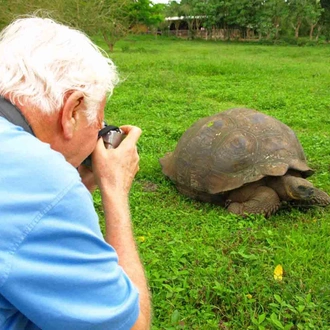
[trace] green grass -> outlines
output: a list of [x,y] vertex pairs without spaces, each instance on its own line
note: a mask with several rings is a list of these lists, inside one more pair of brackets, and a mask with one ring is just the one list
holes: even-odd
[[[154,313],[153,329],[330,329],[330,210],[315,208],[305,212],[294,209],[284,209],[268,219],[258,216],[251,216],[244,219],[230,214],[222,208],[191,200],[179,194],[173,185],[163,176],[158,160],[168,151],[172,151],[183,132],[198,119],[234,107],[244,106],[256,109],[280,119],[296,132],[304,148],[309,165],[317,171],[310,179],[318,187],[330,193],[330,47],[265,46],[258,45],[197,41],[193,42],[150,37],[131,37],[116,44],[115,51],[111,56],[117,65],[123,81],[116,89],[106,109],[106,117],[109,123],[120,125],[128,123],[139,126],[144,130],[138,145],[141,160],[140,169],[131,191],[131,209],[135,233],[152,292]],[[276,264],[281,264],[284,269],[283,281],[275,281],[273,275]],[[99,193],[93,195],[103,223],[103,217],[99,207]]]

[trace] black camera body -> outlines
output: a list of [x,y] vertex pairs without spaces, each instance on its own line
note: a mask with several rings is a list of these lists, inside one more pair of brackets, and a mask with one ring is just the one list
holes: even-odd
[[[102,138],[106,149],[112,149],[117,148],[126,136],[120,128],[116,126],[110,125],[106,125],[108,124],[104,123],[104,127],[100,130],[98,134],[98,138]],[[83,161],[82,165],[89,167],[93,167],[92,166],[91,154]]]

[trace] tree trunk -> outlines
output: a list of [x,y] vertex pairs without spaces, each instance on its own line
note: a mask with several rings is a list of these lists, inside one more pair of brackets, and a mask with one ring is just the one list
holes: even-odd
[[244,39],[245,39],[249,40],[250,38],[250,28],[247,28],[246,30],[246,34]]
[[313,39],[313,35],[314,29],[317,24],[310,24],[310,31],[309,36],[311,41]]
[[[275,29],[275,39],[278,40],[279,34],[280,19],[279,17],[275,17],[275,20],[273,25]],[[269,30],[269,34],[270,36],[270,32]]]
[[296,26],[294,27],[295,31],[295,38],[298,39],[299,37],[299,32],[302,21],[301,23],[301,19],[299,19]]
[[228,40],[229,42],[230,38],[230,34],[231,32],[226,23],[224,26],[224,30],[225,40]]
[[278,25],[276,25],[275,30],[275,39],[278,40],[279,38],[279,29]]
[[195,19],[196,36],[197,35],[199,37],[201,37],[201,30],[200,32],[201,21],[199,19]]
[[179,26],[180,28],[180,22],[178,21],[179,22],[175,22],[175,24],[176,36],[178,36]]
[[319,25],[317,30],[317,34],[315,38],[316,41],[318,41],[319,37],[322,27]]
[[215,40],[217,39],[216,35],[216,31],[215,26],[212,26],[212,30],[211,37],[212,38]]
[[189,40],[193,40],[194,38],[193,22],[193,20],[188,20],[188,38]]
[[112,53],[114,49],[114,46],[115,42],[110,40],[104,32],[102,34],[103,38],[105,41],[108,47],[110,52]]

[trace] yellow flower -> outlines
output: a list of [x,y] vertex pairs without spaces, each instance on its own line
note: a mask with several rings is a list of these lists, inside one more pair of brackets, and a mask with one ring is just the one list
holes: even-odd
[[252,299],[254,297],[250,294],[248,294],[245,296],[249,299]]
[[145,237],[143,236],[139,236],[138,239],[139,242],[144,242],[145,241]]
[[282,265],[279,264],[275,267],[274,272],[274,279],[277,281],[282,281],[283,277],[283,270]]

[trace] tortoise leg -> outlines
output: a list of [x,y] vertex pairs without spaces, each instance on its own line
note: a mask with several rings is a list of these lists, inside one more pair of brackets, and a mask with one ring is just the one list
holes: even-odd
[[314,195],[311,200],[313,205],[326,206],[330,204],[330,196],[326,193],[323,191],[319,189],[314,187]]
[[247,186],[237,189],[230,193],[228,197],[228,202],[229,204],[227,208],[229,212],[243,216],[246,214],[261,214],[268,217],[276,212],[280,206],[280,201],[279,197],[275,191],[269,187],[263,186],[254,187],[248,184]]

